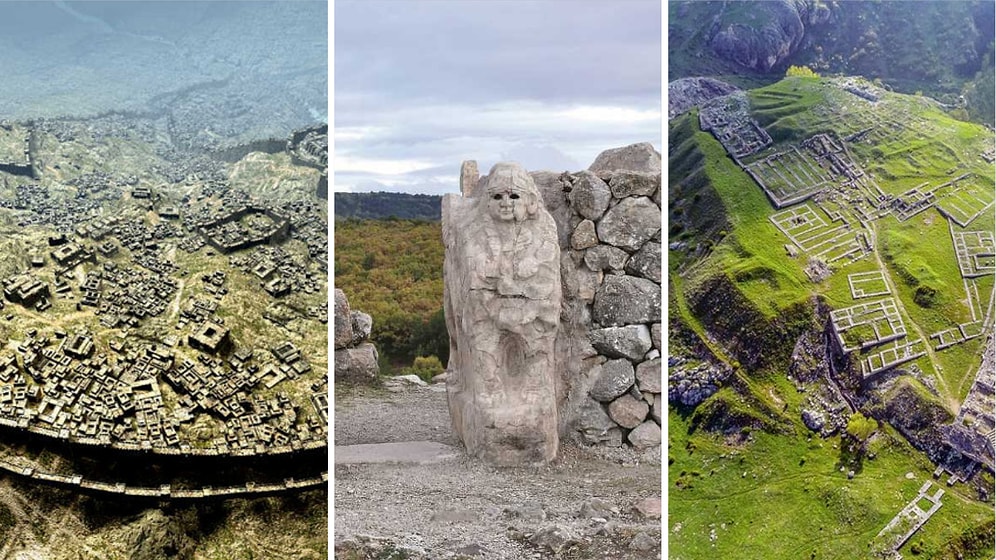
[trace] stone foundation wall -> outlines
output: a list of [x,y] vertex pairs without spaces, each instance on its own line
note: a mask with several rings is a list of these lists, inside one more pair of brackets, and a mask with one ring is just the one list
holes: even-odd
[[661,337],[661,155],[645,142],[601,153],[588,170],[573,173],[531,172],[557,225],[560,245],[563,298],[560,333],[557,342],[560,376],[558,389],[561,437],[589,444],[617,446],[626,444],[641,448],[660,445],[662,400]]

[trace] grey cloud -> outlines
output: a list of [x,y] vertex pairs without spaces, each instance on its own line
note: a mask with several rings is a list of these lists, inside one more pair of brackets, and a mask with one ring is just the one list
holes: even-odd
[[[434,193],[455,192],[459,163],[466,159],[477,159],[482,172],[501,159],[518,160],[530,169],[571,170],[585,169],[601,150],[642,141],[661,143],[661,110],[661,4],[657,1],[484,1],[352,2],[339,0],[335,6],[335,102],[336,154],[348,172],[336,173],[336,182],[353,190],[387,190]],[[388,174],[377,171],[410,168],[413,161],[431,167],[410,173]]]

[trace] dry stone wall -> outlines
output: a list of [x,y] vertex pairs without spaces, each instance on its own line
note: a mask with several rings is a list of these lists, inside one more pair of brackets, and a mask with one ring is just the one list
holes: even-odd
[[587,170],[573,173],[535,172],[531,174],[557,226],[563,294],[560,331],[556,343],[558,371],[557,387],[561,436],[588,444],[645,448],[661,444],[662,379],[661,348],[661,156],[648,142],[602,152]]
[[350,309],[348,299],[342,290],[334,289],[334,330],[335,380],[360,381],[370,381],[376,378],[379,372],[378,353],[375,346],[368,341],[372,328],[372,318],[368,314]]

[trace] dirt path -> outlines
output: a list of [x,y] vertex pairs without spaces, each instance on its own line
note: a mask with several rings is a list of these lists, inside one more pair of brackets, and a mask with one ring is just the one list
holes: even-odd
[[[552,557],[552,549],[562,547],[558,557],[576,559],[660,559],[660,518],[637,513],[633,506],[647,499],[657,499],[658,513],[661,488],[660,448],[641,453],[628,448],[583,448],[563,443],[557,460],[547,467],[495,469],[461,454],[458,459],[436,464],[366,464],[335,467],[335,545],[337,558],[362,558],[364,553],[403,550],[412,558],[447,558],[514,559]],[[427,440],[460,446],[450,427],[445,393],[429,388],[412,388],[396,393],[368,393],[335,397],[335,445]],[[608,508],[582,518],[579,514],[584,504],[600,506],[595,497],[605,501]]]

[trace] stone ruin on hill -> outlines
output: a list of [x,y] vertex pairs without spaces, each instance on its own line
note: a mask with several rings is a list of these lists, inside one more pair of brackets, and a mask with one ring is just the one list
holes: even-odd
[[[627,443],[641,449],[661,443],[662,378],[660,353],[661,311],[661,156],[648,142],[602,152],[588,170],[572,173],[537,172],[529,173],[555,226],[559,257],[560,324],[553,342],[553,389],[556,406],[549,419],[556,418],[558,436],[585,443],[618,446]],[[473,454],[473,436],[465,433],[470,427],[459,406],[465,367],[466,354],[478,353],[490,364],[513,364],[532,394],[530,407],[541,401],[542,392],[532,385],[550,354],[541,339],[551,331],[536,330],[541,338],[517,343],[510,325],[542,324],[539,316],[546,311],[542,304],[530,302],[514,313],[503,308],[499,297],[483,304],[485,308],[470,314],[495,332],[488,338],[469,333],[468,324],[456,321],[468,313],[450,308],[454,290],[466,289],[448,267],[445,281],[447,322],[451,337],[450,395],[454,426]],[[473,241],[482,246],[475,266],[488,272],[483,275],[495,283],[516,276],[500,269],[502,264],[533,270],[543,259],[519,257],[516,252],[542,241],[536,234],[524,235],[511,244],[485,234]],[[453,213],[465,202],[455,195],[451,201],[444,200],[444,235],[448,260],[467,250],[458,246],[450,229],[476,221]],[[465,162],[461,175],[461,192],[472,197],[492,194],[491,177],[477,177],[477,162]],[[489,420],[512,414],[508,410],[480,414]],[[505,392],[505,385],[480,383],[480,387]],[[486,399],[490,402],[515,402],[503,394]],[[496,166],[492,173],[509,174],[506,167]],[[469,343],[480,345],[467,352],[460,346]],[[523,425],[536,421],[529,412]],[[519,301],[531,299],[524,293]]]
[[368,314],[350,309],[349,303],[343,291],[339,289],[334,289],[334,331],[335,381],[368,381],[376,379],[379,372],[377,348],[368,340],[372,327],[372,318]]

